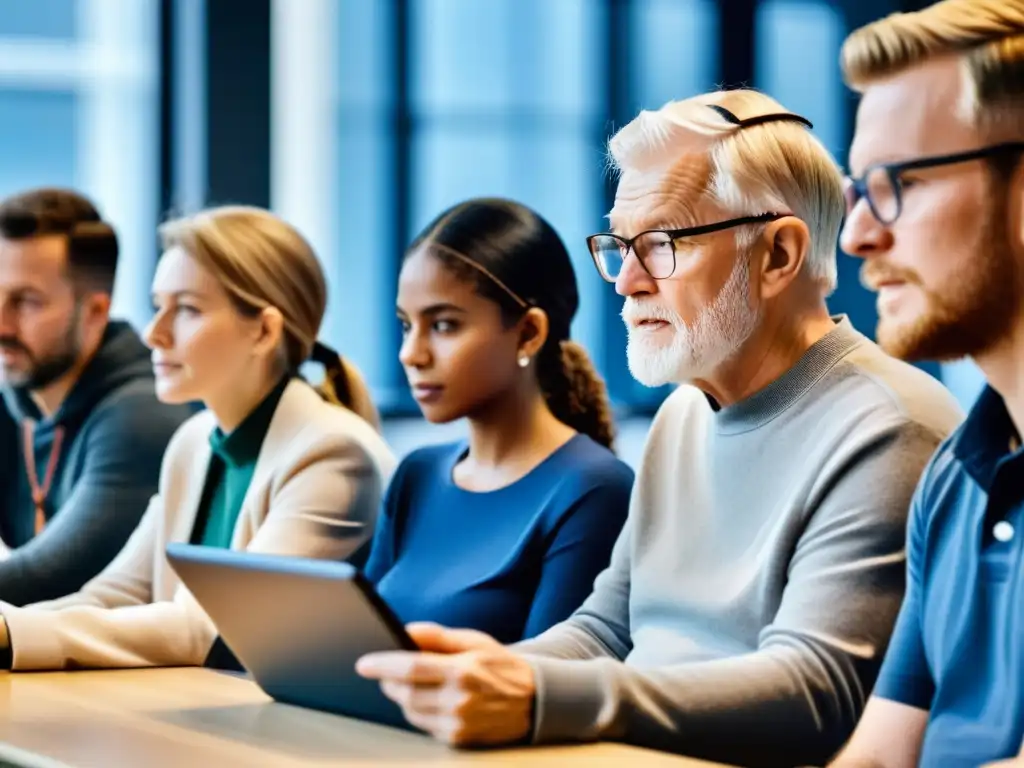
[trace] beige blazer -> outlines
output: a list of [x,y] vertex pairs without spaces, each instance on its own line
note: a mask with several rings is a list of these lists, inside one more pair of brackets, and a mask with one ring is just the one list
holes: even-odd
[[[183,424],[171,440],[163,460],[158,495],[154,496],[137,530],[107,568],[74,595],[21,608],[0,603],[0,610],[7,622],[15,670],[199,665],[204,661],[216,636],[215,628],[170,567],[163,553],[168,542],[188,542],[194,525],[211,455],[209,437],[215,424],[211,413],[204,411]],[[378,433],[355,414],[324,402],[307,383],[295,379],[286,387],[267,432],[233,534],[232,549],[327,559],[345,558],[371,535],[382,494],[396,464],[393,455]]]

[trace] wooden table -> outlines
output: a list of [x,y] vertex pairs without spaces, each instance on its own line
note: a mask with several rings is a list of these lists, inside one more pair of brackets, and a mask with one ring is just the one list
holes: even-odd
[[388,728],[273,702],[253,683],[239,676],[193,668],[94,672],[0,674],[0,765],[46,768],[284,768],[340,766],[388,766],[392,768],[529,765],[533,768],[565,768],[566,761],[589,768],[697,768],[712,764],[615,744],[488,751],[457,751],[418,734]]

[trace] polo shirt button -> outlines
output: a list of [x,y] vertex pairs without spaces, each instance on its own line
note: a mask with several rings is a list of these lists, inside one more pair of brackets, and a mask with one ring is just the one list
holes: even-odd
[[1015,532],[1013,527],[1008,521],[999,521],[994,525],[993,534],[995,539],[1001,542],[1009,542],[1013,537]]

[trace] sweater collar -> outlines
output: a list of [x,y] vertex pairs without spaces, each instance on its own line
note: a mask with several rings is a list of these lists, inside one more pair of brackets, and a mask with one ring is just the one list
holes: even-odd
[[793,405],[845,356],[855,347],[867,339],[854,328],[846,315],[832,317],[836,326],[807,350],[793,367],[762,389],[741,401],[717,411],[713,416],[718,433],[733,434],[749,431],[767,423],[784,412]]

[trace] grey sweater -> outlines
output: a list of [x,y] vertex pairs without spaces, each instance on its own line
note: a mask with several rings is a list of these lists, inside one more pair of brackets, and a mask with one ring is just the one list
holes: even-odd
[[654,421],[633,491],[629,517],[607,569],[597,579],[593,593],[570,619],[516,649],[528,654],[536,675],[535,742],[612,739],[739,765],[821,764],[842,745],[853,729],[873,685],[903,593],[905,524],[909,503],[920,474],[934,449],[963,417],[955,401],[939,383],[919,370],[891,358],[841,318],[835,329],[814,345],[790,371],[746,401],[715,411],[701,392],[685,385],[668,398]]

